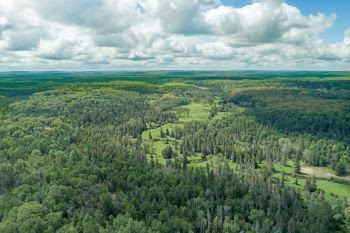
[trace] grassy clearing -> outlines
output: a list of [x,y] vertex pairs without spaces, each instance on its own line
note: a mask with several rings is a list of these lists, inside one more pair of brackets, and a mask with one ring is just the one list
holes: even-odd
[[[174,129],[176,126],[181,127],[186,123],[192,121],[196,120],[199,121],[207,120],[209,115],[209,112],[211,107],[209,104],[197,103],[193,103],[184,106],[181,108],[185,108],[189,110],[189,113],[181,117],[177,123],[171,123],[165,124],[159,127],[146,130],[142,133],[142,138],[145,140],[149,140],[149,134],[151,133],[153,139],[160,140],[161,140],[160,134],[160,130],[163,129],[164,132],[167,128],[170,131]],[[222,117],[228,113],[219,113]],[[161,139],[164,140],[166,139]]]
[[191,104],[183,106],[183,108],[185,108],[189,110],[189,114],[180,118],[179,121],[183,123],[193,121],[199,121],[208,120],[209,112],[211,107],[209,104],[199,103],[191,103]]
[[[309,175],[314,175],[317,179],[317,186],[324,191],[327,197],[329,197],[334,194],[340,197],[347,197],[350,201],[350,183],[343,179],[334,175],[334,172],[326,168],[321,168],[302,166],[302,174],[297,176],[297,184],[293,169],[294,163],[290,160],[283,166],[279,164],[274,164],[275,169],[276,171],[274,175],[276,177],[280,177],[283,170],[285,174],[285,183],[302,191],[304,188],[305,181]],[[162,155],[162,150],[169,145],[174,145],[174,139],[169,137],[165,138],[160,138],[160,132],[161,128],[165,132],[167,129],[171,132],[176,127],[182,127],[185,123],[193,121],[204,121],[208,120],[209,112],[211,108],[211,104],[199,103],[194,102],[190,104],[181,107],[189,110],[188,114],[181,117],[178,122],[165,124],[160,127],[148,129],[142,133],[143,140],[153,148],[153,158],[158,160],[161,164],[166,165],[166,160]],[[238,165],[227,159],[222,156],[215,156],[211,155],[204,159],[200,153],[197,153],[188,157],[189,162],[188,167],[194,168],[199,167],[206,167],[208,163],[214,167],[217,167],[225,163],[233,170],[237,170]],[[219,120],[231,113],[229,112],[219,112],[212,120]],[[232,110],[235,111],[244,111],[243,108],[238,107]],[[150,132],[152,136],[152,140],[150,140],[149,136]],[[182,155],[179,155],[178,159],[182,159]],[[337,180],[329,180],[330,178],[337,179]],[[152,157],[148,156],[148,160]],[[344,182],[336,182],[338,180]]]
[[[211,107],[209,104],[197,103],[193,103],[184,106],[181,108],[185,108],[189,110],[189,113],[181,117],[177,123],[171,123],[165,124],[159,127],[150,129],[147,130],[142,133],[142,138],[145,139],[149,139],[149,133],[151,133],[153,139],[160,139],[160,132],[161,128],[165,131],[166,129],[171,130],[172,130],[177,126],[181,127],[185,123],[196,120],[199,121],[207,120],[209,115],[209,112]],[[225,113],[220,113],[217,115],[222,114],[227,114]]]
[[[274,165],[276,172],[275,176],[281,176],[281,172],[284,171],[285,175],[285,183],[291,186],[293,186],[303,191],[306,178],[311,175],[315,175],[317,182],[317,187],[325,192],[326,196],[330,196],[333,194],[340,197],[347,197],[350,201],[350,183],[345,181],[341,180],[341,178],[334,175],[330,169],[326,168],[312,167],[306,166],[302,166],[302,174],[297,176],[298,181],[298,185],[295,184],[295,177],[293,169],[293,165],[294,165],[293,161],[288,161],[286,166],[276,164]],[[312,173],[304,173],[305,168],[311,169],[318,172]],[[333,177],[334,180],[328,180]],[[338,183],[336,179],[340,180]],[[330,174],[333,176],[328,176]]]
[[161,140],[160,133],[161,129],[165,132],[167,128],[170,132],[171,131],[177,126],[183,126],[183,124],[177,123],[168,123],[156,128],[149,129],[143,132],[142,134],[142,138],[145,140],[149,140],[149,135],[151,134],[153,140]]
[[338,183],[330,181],[322,180],[318,180],[317,182],[317,186],[321,189],[325,191],[326,194],[332,194],[332,193],[340,197],[346,197],[349,201],[350,199],[350,184],[348,183]]
[[188,157],[188,159],[190,162],[188,166],[191,167],[195,168],[198,167],[206,167],[208,163],[209,164],[213,167],[218,167],[222,165],[227,164],[232,170],[236,170],[238,165],[227,159],[222,156],[216,156],[212,155],[205,159],[202,158],[201,154],[198,154],[193,156]]
[[[156,128],[151,128],[146,130],[142,133],[142,137],[145,143],[149,144],[153,150],[153,158],[158,160],[163,166],[166,162],[166,158],[165,160],[162,155],[162,151],[166,146],[170,145],[174,145],[174,139],[168,136],[167,138],[161,138],[160,135],[161,128],[164,132],[168,129],[170,132],[176,127],[183,127],[184,123],[192,121],[201,121],[208,120],[209,112],[211,107],[209,104],[199,103],[192,103],[181,108],[185,108],[189,110],[188,114],[181,117],[177,123],[168,123]],[[206,161],[201,161],[201,155],[197,155],[189,156],[190,166],[195,167],[202,166],[206,166],[207,162],[218,162],[216,157],[210,158]],[[152,137],[152,141],[150,138],[150,133]],[[166,143],[167,140],[169,144]],[[150,156],[147,157],[150,159]],[[182,156],[179,157],[182,159]],[[181,142],[181,140],[178,141]]]
[[[162,150],[168,145],[165,142],[161,141],[155,141],[151,143],[150,146],[153,147],[153,155],[152,155],[154,159],[159,161],[159,163],[164,165],[166,163],[166,159],[162,156]],[[151,158],[151,156],[148,156],[149,161]]]
[[290,160],[286,162],[286,166],[283,166],[279,164],[274,164],[274,167],[277,172],[281,173],[283,170],[286,175],[290,175],[293,174],[293,168],[294,164],[293,161]]
[[227,112],[220,112],[216,114],[213,118],[213,120],[220,120],[225,117],[229,115],[231,113]]

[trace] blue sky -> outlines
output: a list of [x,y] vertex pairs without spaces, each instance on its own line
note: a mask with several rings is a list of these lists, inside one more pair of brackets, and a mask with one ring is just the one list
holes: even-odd
[[192,69],[244,70],[248,69],[279,70],[350,70],[350,5],[350,0],[192,0],[0,0],[0,71],[7,70],[101,70]]
[[[350,0],[287,0],[287,3],[291,5],[296,6],[302,13],[307,15],[320,13],[329,14],[335,13],[337,17],[332,28],[323,33],[322,32],[322,37],[330,41],[335,42],[341,42],[344,38],[344,33],[346,29],[350,27]],[[230,6],[241,7],[251,3],[251,0],[221,0],[223,4]]]
[[298,7],[303,13],[308,14],[315,14],[321,12],[327,14],[335,13],[337,16],[335,21],[333,27],[324,33],[323,32],[323,37],[331,41],[335,41],[339,42],[344,39],[344,33],[346,29],[350,27],[350,0],[291,0],[287,2]]

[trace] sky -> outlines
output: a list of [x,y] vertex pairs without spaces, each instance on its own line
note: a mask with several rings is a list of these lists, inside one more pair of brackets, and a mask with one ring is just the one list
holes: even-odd
[[0,2],[0,71],[17,70],[139,70],[180,69],[255,70],[350,70],[350,0],[7,0]]
[[[328,40],[332,42],[341,42],[344,38],[344,33],[346,29],[350,27],[350,0],[288,0],[287,3],[291,5],[295,6],[305,15],[321,13],[328,14],[336,13],[336,19],[332,27],[328,30],[321,34],[321,37]],[[222,3],[228,6],[241,7],[248,4],[252,2],[251,0],[223,0]]]

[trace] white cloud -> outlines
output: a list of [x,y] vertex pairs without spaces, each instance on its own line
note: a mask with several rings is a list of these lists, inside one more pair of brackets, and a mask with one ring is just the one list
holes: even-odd
[[330,43],[321,39],[320,34],[331,27],[335,19],[335,15],[304,15],[295,7],[282,0],[256,0],[240,9],[222,5],[219,0],[77,0],[7,0],[0,2],[0,68],[16,67],[33,69],[50,68],[108,68],[113,69],[124,68],[205,68],[210,67],[235,69],[256,68],[316,69],[331,68],[348,69],[350,61],[350,29],[346,31],[343,43]]
[[234,54],[233,49],[233,48],[228,46],[224,43],[220,41],[214,41],[216,42],[211,42],[202,44],[198,44],[196,47],[199,52],[205,57],[207,58],[218,59],[228,59],[232,58]]
[[349,45],[350,47],[350,28],[346,30],[344,38],[344,43],[345,45]]
[[232,40],[237,43],[262,43],[275,42],[302,43],[305,39],[316,36],[327,29],[333,24],[334,16],[326,16],[322,14],[315,16],[303,16],[300,11],[296,8],[287,4],[282,1],[276,1],[268,0],[256,2],[242,8],[236,8],[223,6],[207,11],[204,16],[207,24],[211,29],[212,32],[221,35],[230,35]]
[[78,57],[90,57],[87,56],[90,49],[93,45],[89,38],[85,37],[81,31],[75,28],[64,28],[59,31],[55,33],[49,38],[45,39],[41,39],[39,44],[36,56],[43,58],[54,60],[78,59]]
[[154,11],[154,16],[159,18],[165,31],[170,33],[185,34],[196,34],[207,33],[208,29],[203,20],[203,14],[207,11],[211,9],[219,4],[219,0],[195,0],[191,1],[185,0],[158,0],[152,2],[156,2]]

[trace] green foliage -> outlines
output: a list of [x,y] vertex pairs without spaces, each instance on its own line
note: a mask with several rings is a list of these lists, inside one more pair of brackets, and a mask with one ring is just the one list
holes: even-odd
[[294,164],[294,173],[296,174],[300,174],[301,173],[301,169],[300,160],[298,159],[297,158]]
[[[345,100],[339,101],[335,99],[318,98],[306,94],[315,92],[313,91],[305,91],[297,89],[266,89],[261,90],[251,90],[239,92],[226,101],[251,108],[250,113],[256,117],[260,122],[267,123],[274,125],[278,129],[284,132],[304,132],[322,136],[326,136],[338,139],[346,139],[345,135],[350,135],[350,115],[348,111],[350,108],[350,102]],[[347,94],[350,96],[350,89]]]
[[305,191],[310,192],[315,192],[317,189],[316,180],[314,176],[310,177],[309,177],[306,179],[304,187]]
[[[338,167],[349,163],[348,124],[348,83],[344,73],[297,73],[279,72],[273,73],[247,72],[185,72],[166,71],[162,72],[48,73],[0,73],[0,110],[0,232],[8,233],[37,232],[54,233],[99,233],[119,232],[123,233],[176,232],[347,232],[349,228],[349,205],[347,201],[328,195],[328,191],[343,184],[299,174],[302,163]],[[294,172],[300,184],[292,185],[291,176]],[[322,190],[326,190],[326,199]]]
[[167,158],[168,159],[172,158],[174,156],[174,152],[172,146],[169,145],[163,149],[162,152],[163,157]]
[[346,164],[343,162],[338,162],[335,168],[335,172],[337,176],[342,176],[346,175],[347,171]]

